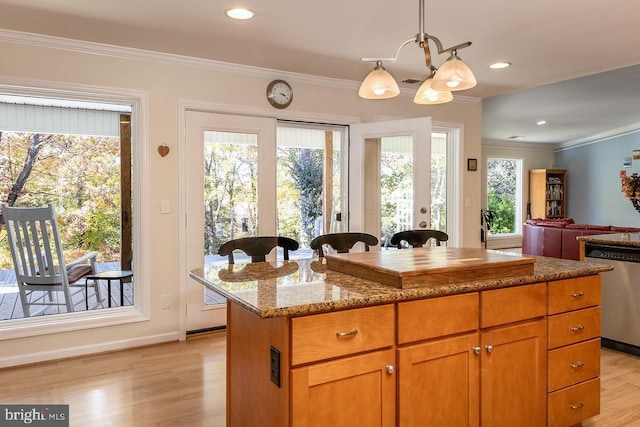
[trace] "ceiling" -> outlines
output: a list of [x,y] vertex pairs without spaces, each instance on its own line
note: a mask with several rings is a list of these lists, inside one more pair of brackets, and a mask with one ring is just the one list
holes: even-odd
[[[521,141],[552,143],[575,141],[639,123],[640,77],[640,33],[637,29],[640,5],[636,0],[587,1],[583,0],[540,0],[525,2],[510,0],[425,0],[425,31],[439,38],[446,47],[472,40],[473,45],[457,53],[471,67],[478,81],[477,87],[457,94],[483,99],[483,138],[495,140],[506,140],[517,135],[526,137]],[[332,78],[360,81],[372,68],[372,64],[360,62],[360,57],[393,57],[400,44],[418,33],[418,0],[242,0],[241,5],[257,11],[256,17],[249,21],[232,21],[224,15],[224,9],[241,4],[233,0],[0,0],[0,28],[43,34],[184,55]],[[421,80],[427,75],[422,50],[410,44],[401,51],[397,63],[385,65],[398,81],[410,78]],[[487,65],[498,60],[513,62],[512,67],[501,70],[490,70]],[[434,57],[434,64],[439,67],[446,57]],[[534,123],[543,119],[548,121],[543,127]]]

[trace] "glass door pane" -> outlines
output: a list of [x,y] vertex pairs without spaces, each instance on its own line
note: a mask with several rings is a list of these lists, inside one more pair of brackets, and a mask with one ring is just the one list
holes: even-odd
[[344,128],[284,123],[279,123],[277,130],[277,229],[279,235],[290,237],[300,242],[300,249],[290,254],[292,258],[311,257],[310,241],[322,234],[347,230],[342,220],[344,197],[342,185],[342,166],[344,159],[342,147],[345,133]]
[[379,237],[382,248],[394,232],[405,230],[423,228],[430,228],[431,164],[430,156],[431,150],[431,122],[429,118],[411,119],[351,125],[350,131],[349,200],[350,211],[349,215],[350,231],[363,231]]
[[380,168],[380,217],[382,242],[387,242],[396,232],[413,229],[413,210],[414,204],[413,191],[414,173],[413,138],[409,136],[381,137]]
[[447,232],[447,158],[447,133],[433,132],[431,136],[431,228],[445,232]]
[[[186,272],[214,263],[228,264],[228,258],[217,255],[218,248],[229,239],[258,235],[273,235],[275,231],[275,119],[189,111],[186,116],[185,189],[186,216]],[[196,331],[222,325],[226,322],[225,299],[188,278],[186,289],[186,331]],[[248,259],[244,253],[239,253],[234,257],[237,263]]]
[[[257,179],[258,165],[257,134],[234,132],[204,131],[204,247],[205,265],[216,263],[228,263],[227,258],[217,255],[219,247],[225,242],[232,239],[257,235],[258,214],[257,209]],[[251,260],[243,253],[238,253],[236,257],[239,262]]]

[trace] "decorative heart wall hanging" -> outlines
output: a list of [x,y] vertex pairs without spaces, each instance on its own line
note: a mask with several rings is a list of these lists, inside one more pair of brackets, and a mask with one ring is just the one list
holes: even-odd
[[158,153],[159,153],[161,157],[165,157],[169,152],[170,150],[168,146],[163,142],[159,147],[158,145]]

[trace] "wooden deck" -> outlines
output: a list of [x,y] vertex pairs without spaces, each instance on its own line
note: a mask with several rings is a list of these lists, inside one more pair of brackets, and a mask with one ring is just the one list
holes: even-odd
[[[14,270],[0,270],[0,320],[16,319],[24,317]],[[81,289],[82,290],[73,296],[74,307],[74,311],[86,311],[84,286],[78,287],[73,290]],[[117,280],[111,280],[111,307],[120,307],[120,282]],[[123,306],[128,306],[133,305],[133,282],[128,283],[124,283],[124,297]],[[95,265],[98,272],[112,270],[120,270],[120,263],[99,263]],[[51,306],[41,315],[47,315],[64,313],[66,309],[62,306]],[[107,281],[100,281],[102,296],[107,296]],[[94,309],[108,308],[107,300],[105,299],[101,305]],[[90,296],[89,304],[90,308],[93,300],[93,295],[90,288],[89,292]],[[54,292],[54,298],[57,297],[57,292]],[[81,279],[80,283],[84,283]]]
[[[0,321],[3,320],[15,319],[24,317],[14,270],[0,270]],[[111,280],[111,307],[120,307],[120,282],[117,280]],[[225,304],[226,299],[220,295],[205,288],[202,289],[206,289],[205,296],[205,303],[209,305]],[[83,289],[73,297],[74,305],[74,311],[86,311],[85,302],[84,286],[74,289]],[[123,306],[132,306],[134,301],[133,290],[134,281],[129,283],[124,283],[124,302]],[[96,268],[98,272],[120,269],[120,263],[97,263]],[[66,309],[62,306],[53,306],[48,309],[41,315],[47,315],[64,313]],[[108,292],[107,281],[100,281],[102,296],[106,296]],[[103,303],[94,309],[109,308],[106,298]],[[91,310],[91,302],[95,302],[91,288],[89,291],[90,296],[89,305]],[[81,279],[80,283],[84,283]]]

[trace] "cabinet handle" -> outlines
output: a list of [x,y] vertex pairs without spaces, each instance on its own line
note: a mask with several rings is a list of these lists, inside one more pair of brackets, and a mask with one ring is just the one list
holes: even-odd
[[580,291],[581,292],[572,293],[571,296],[575,298],[579,298],[584,296],[585,295],[584,292]]
[[475,354],[480,354],[481,350],[481,347],[479,346],[475,346],[471,348],[473,349],[471,350],[473,350]]
[[571,404],[570,407],[573,410],[575,410],[583,408],[586,405],[582,402],[578,402],[580,403]]
[[580,361],[579,362],[575,364],[571,364],[570,367],[574,369],[579,369],[583,367],[584,367],[584,362]]
[[358,330],[357,329],[353,329],[353,330],[345,332],[337,332],[336,335],[338,338],[342,338],[346,337],[355,336],[358,332]]
[[487,351],[487,352],[491,353],[493,350],[493,346],[491,345],[485,345],[485,347]]
[[569,328],[574,332],[578,332],[583,330],[586,328],[582,325],[580,325],[578,326]]
[[386,369],[388,374],[393,374],[395,371],[395,367],[392,365],[386,365]]

